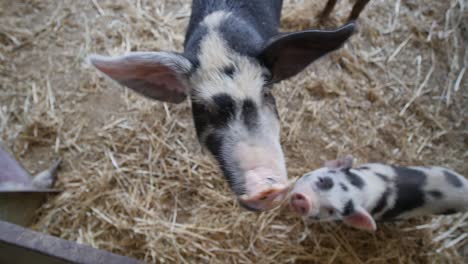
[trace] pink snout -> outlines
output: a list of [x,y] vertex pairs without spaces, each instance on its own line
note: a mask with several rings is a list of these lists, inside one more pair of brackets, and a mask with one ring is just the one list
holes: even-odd
[[258,211],[262,211],[271,209],[279,205],[286,197],[288,192],[289,186],[286,175],[278,176],[277,172],[271,168],[267,167],[256,167],[245,172],[245,179],[246,193],[240,196],[239,199],[240,203],[247,209]]
[[277,186],[273,186],[250,197],[248,197],[245,195],[239,197],[239,200],[244,207],[251,210],[258,211],[268,210],[273,208],[279,205],[283,201],[286,196],[289,188],[285,185],[283,186],[277,183]]
[[293,210],[297,213],[302,216],[308,215],[311,209],[311,203],[307,197],[303,194],[299,193],[296,193],[291,196],[290,204]]

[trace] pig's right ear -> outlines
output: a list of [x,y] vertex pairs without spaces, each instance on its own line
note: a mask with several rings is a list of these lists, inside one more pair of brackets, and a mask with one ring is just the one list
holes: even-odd
[[325,167],[332,169],[351,169],[353,165],[353,160],[354,160],[353,156],[348,154],[348,155],[345,156],[337,159],[325,162]]
[[352,227],[357,228],[359,229],[373,232],[377,229],[375,221],[371,215],[363,208],[359,207],[355,209],[355,211],[348,216],[345,216],[343,219],[344,223]]
[[122,56],[111,57],[96,55],[89,56],[89,62],[102,72],[119,83],[143,95],[152,99],[173,103],[180,103],[186,98],[189,91],[188,80],[188,75],[192,68],[192,63],[182,55],[168,52],[132,52]]

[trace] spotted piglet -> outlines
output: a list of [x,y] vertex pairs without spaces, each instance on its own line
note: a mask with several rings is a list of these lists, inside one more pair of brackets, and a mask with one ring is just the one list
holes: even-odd
[[403,219],[419,216],[434,214],[451,214],[468,210],[468,180],[455,172],[445,168],[432,166],[426,167],[407,167],[387,165],[380,163],[367,164],[352,169],[353,161],[352,155],[340,159],[327,162],[324,167],[304,174],[296,183],[291,193],[290,202],[292,209],[309,221],[327,221],[340,220],[353,227],[370,231],[376,231],[376,221],[383,221]]

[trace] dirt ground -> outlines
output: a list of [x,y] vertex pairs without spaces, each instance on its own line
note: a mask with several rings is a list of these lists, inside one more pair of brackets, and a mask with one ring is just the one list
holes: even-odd
[[[117,55],[129,51],[182,50],[183,37],[190,13],[190,2],[185,0],[102,0],[76,1],[26,0],[16,1],[0,0],[0,140],[33,172],[41,170],[58,157],[65,159],[56,185],[65,191],[46,203],[39,213],[34,229],[152,263],[197,262],[222,263],[463,263],[463,249],[468,243],[468,214],[427,218],[381,225],[375,234],[359,232],[338,223],[307,225],[291,214],[286,205],[261,215],[245,211],[236,204],[215,163],[197,143],[191,119],[189,102],[174,105],[152,102],[121,87],[98,74],[86,61],[86,56],[92,53]],[[342,49],[318,61],[290,80],[277,84],[274,89],[282,122],[282,140],[290,177],[294,178],[321,165],[325,161],[347,153],[353,154],[359,163],[374,161],[405,165],[438,165],[448,167],[468,176],[468,117],[467,46],[468,4],[462,0],[372,0],[359,20],[359,30]],[[326,2],[315,0],[285,0],[281,30],[290,31],[314,27],[331,28],[340,25],[350,12],[351,4],[342,0],[324,26],[317,23],[316,16]]]

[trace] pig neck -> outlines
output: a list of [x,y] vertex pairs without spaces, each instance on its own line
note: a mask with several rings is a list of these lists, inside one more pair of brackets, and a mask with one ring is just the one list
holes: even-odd
[[199,64],[198,57],[200,42],[208,36],[207,26],[204,22],[206,17],[216,12],[222,12],[223,17],[219,30],[226,44],[233,50],[242,55],[256,58],[259,54],[265,43],[274,35],[278,33],[282,6],[282,0],[274,0],[270,1],[258,0],[240,0],[236,1],[226,0],[194,0],[192,4],[192,11],[184,43],[184,55],[196,66]]

